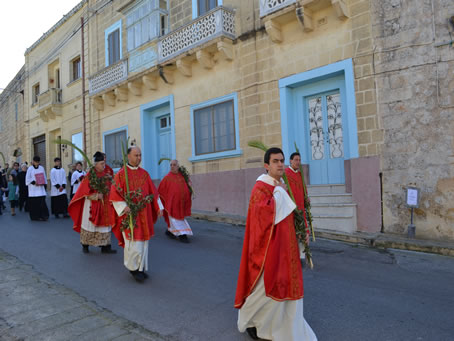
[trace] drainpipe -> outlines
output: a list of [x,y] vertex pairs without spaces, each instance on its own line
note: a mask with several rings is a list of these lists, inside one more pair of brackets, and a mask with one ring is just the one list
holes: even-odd
[[82,103],[83,125],[83,149],[86,155],[87,152],[86,135],[86,117],[85,96],[85,66],[84,33],[84,19],[85,18],[81,17],[81,58],[82,80]]

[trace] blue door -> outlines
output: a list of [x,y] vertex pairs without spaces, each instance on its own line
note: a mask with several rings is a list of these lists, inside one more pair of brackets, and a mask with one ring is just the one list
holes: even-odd
[[332,91],[318,94],[302,98],[304,102],[303,106],[305,113],[304,117],[306,130],[305,138],[309,160],[310,184],[339,184],[345,182],[344,171],[344,126],[343,122],[341,94],[339,90]]
[[[158,131],[156,135],[157,137],[157,143],[158,149],[159,159],[164,158],[171,158],[171,127],[170,114],[166,114],[166,115],[156,118],[157,122],[156,126],[157,126]],[[163,161],[159,166],[159,178],[162,179],[170,170],[170,161]]]

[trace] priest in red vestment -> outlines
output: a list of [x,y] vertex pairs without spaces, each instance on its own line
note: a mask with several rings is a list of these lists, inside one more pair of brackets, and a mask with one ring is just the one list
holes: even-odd
[[189,240],[186,235],[193,235],[191,228],[185,217],[190,216],[192,203],[189,187],[179,169],[179,164],[177,160],[172,160],[170,163],[170,171],[162,180],[158,188],[159,195],[164,207],[164,217],[168,227],[166,231],[166,235],[174,240],[177,236],[181,242],[189,243]]
[[278,148],[271,148],[265,154],[264,161],[267,174],[261,175],[257,180],[250,197],[243,248],[235,300],[235,307],[239,309],[238,326],[240,332],[246,331],[254,340],[259,338],[278,341],[316,340],[316,336],[305,320],[303,314],[303,287],[302,268],[299,249],[295,231],[293,211],[296,207],[281,181],[284,170],[284,156],[282,150]]
[[[73,229],[80,234],[80,241],[82,245],[84,254],[89,252],[89,246],[101,246],[101,253],[117,253],[111,247],[111,207],[109,201],[109,193],[111,185],[111,177],[105,169],[105,164],[104,157],[101,152],[96,152],[93,157],[94,159],[94,166],[83,179],[69,205],[68,212],[74,222]],[[90,183],[90,176],[94,170],[98,179],[98,183],[103,183],[106,192],[99,187],[95,188]]]
[[[297,206],[299,210],[303,211],[303,215],[307,233],[306,234],[306,241],[309,245],[309,238],[310,232],[309,227],[306,216],[304,186],[303,181],[300,170],[301,158],[300,154],[297,152],[293,152],[290,157],[290,166],[285,169],[289,184]],[[305,257],[304,253],[302,253],[301,257]]]
[[138,213],[135,225],[133,229],[133,239],[129,228],[122,231],[122,223],[124,219],[129,220],[129,214],[131,210],[125,199],[125,194],[127,193],[125,172],[124,165],[115,176],[110,195],[110,200],[114,208],[113,213],[113,221],[114,219],[113,231],[119,241],[119,245],[124,248],[124,264],[136,281],[142,282],[149,276],[144,272],[148,270],[148,246],[149,240],[154,234],[154,225],[156,221],[162,214],[163,207],[156,189],[148,173],[143,169],[139,165],[141,161],[141,150],[137,147],[132,147],[128,149],[128,161],[127,168],[129,187],[130,193],[134,191],[140,191],[141,199],[153,194],[151,202],[147,203],[143,209]]

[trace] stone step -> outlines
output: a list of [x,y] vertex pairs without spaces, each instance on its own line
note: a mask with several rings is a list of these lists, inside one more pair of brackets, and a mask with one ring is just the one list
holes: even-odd
[[340,232],[352,233],[357,232],[357,227],[356,214],[352,217],[341,217],[322,215],[313,216],[313,224],[315,231],[318,229],[335,231]]
[[356,204],[346,203],[311,203],[311,212],[313,216],[339,217],[348,218],[352,217],[356,217]]
[[330,184],[326,185],[308,185],[307,187],[309,196],[313,195],[314,194],[344,194],[346,193],[345,186],[344,184]]
[[342,194],[313,194],[309,196],[310,200],[312,204],[335,203],[353,203],[352,194],[346,193]]

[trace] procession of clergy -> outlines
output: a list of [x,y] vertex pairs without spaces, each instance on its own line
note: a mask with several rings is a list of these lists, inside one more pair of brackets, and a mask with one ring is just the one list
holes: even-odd
[[[278,148],[269,148],[264,157],[264,166],[267,172],[258,178],[252,190],[249,205],[234,307],[239,309],[238,328],[240,332],[247,332],[250,338],[281,341],[317,340],[316,335],[304,319],[303,312],[303,283],[300,244],[295,233],[293,210],[297,208],[304,210],[304,186],[300,171],[300,153],[293,153],[290,158],[290,167],[285,168],[283,151]],[[71,182],[75,194],[68,207],[66,191],[66,177],[59,158],[55,158],[55,166],[51,171],[51,214],[69,214],[74,222],[73,229],[80,233],[80,241],[84,253],[89,253],[89,246],[101,247],[101,253],[117,253],[111,246],[111,230],[115,235],[124,250],[124,264],[136,281],[141,282],[147,279],[149,239],[154,235],[154,225],[159,217],[163,216],[167,224],[166,236],[187,243],[192,231],[185,217],[191,216],[191,183],[181,174],[177,159],[170,162],[170,171],[161,181],[157,190],[146,170],[139,166],[141,162],[141,149],[134,146],[127,150],[127,173],[123,166],[115,175],[105,161],[105,153],[97,152],[93,155],[94,166],[86,174],[82,169],[82,164],[78,163],[76,172],[72,175]],[[39,157],[35,157],[26,175],[26,183],[29,187],[31,220],[47,220],[49,215],[45,201],[47,180],[44,169],[39,163]],[[131,191],[136,191],[144,198],[152,195],[152,199],[138,212],[133,230],[124,227],[123,220],[130,219],[131,210],[124,195]],[[101,193],[92,187],[94,174],[98,179],[106,178],[111,192]],[[295,202],[290,197],[281,179],[286,172]]]

